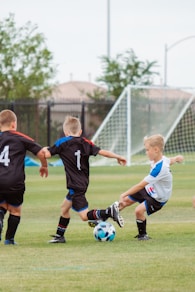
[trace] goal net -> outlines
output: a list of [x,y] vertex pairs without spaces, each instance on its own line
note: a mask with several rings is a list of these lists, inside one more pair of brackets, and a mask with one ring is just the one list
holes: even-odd
[[[146,163],[148,162],[144,149],[143,142],[144,137],[155,134],[162,134],[165,138],[165,154],[170,156],[178,154],[183,154],[186,162],[191,162],[195,160],[195,101],[192,89],[161,87],[145,87],[127,86],[117,100],[92,139],[94,143],[103,149],[109,150],[127,157],[127,165]],[[113,159],[108,159],[99,155],[91,160],[91,165],[97,166],[110,165],[114,165],[118,163]]]

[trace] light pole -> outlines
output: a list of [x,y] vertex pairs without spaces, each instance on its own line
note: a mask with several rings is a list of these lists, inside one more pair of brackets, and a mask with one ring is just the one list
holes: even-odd
[[164,54],[164,86],[167,86],[167,62],[168,64],[167,59],[167,57],[168,51],[182,42],[183,42],[189,39],[194,38],[195,38],[195,35],[191,35],[193,36],[189,36],[181,39],[175,42],[171,45],[169,47],[166,43],[165,45]]
[[107,0],[107,57],[110,58],[110,0]]

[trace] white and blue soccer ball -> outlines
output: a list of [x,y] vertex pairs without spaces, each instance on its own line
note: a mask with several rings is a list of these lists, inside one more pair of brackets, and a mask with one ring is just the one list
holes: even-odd
[[113,241],[116,235],[115,227],[109,222],[105,222],[103,221],[99,223],[96,225],[93,231],[93,234],[96,240],[101,241]]

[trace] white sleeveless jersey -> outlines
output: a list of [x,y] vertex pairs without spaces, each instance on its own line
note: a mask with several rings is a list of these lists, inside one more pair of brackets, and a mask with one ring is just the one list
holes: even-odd
[[152,162],[151,163],[151,170],[149,174],[143,179],[149,184],[145,186],[145,188],[148,194],[156,200],[156,201],[164,203],[169,199],[172,193],[172,175],[170,169],[170,159],[164,156],[163,155],[162,160],[161,160],[156,163]]

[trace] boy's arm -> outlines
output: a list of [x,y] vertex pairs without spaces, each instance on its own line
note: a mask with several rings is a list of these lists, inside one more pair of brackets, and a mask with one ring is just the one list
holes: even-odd
[[174,164],[175,163],[179,163],[183,162],[184,158],[182,155],[178,155],[174,157],[170,157],[170,165]]
[[144,187],[149,183],[144,180],[143,180],[138,183],[134,185],[126,191],[120,195],[119,201],[119,205],[120,209],[123,209],[124,205],[123,202],[125,202],[126,197],[129,197],[127,196],[132,195],[138,192],[143,189],[144,189]]
[[45,157],[45,155],[43,149],[41,149],[37,154],[36,156],[38,157],[41,163],[41,166],[39,171],[41,176],[43,177],[43,176],[47,177],[48,175],[48,166],[47,161]]
[[143,180],[141,181],[130,188],[125,192],[120,195],[120,200],[121,200],[126,197],[130,195],[132,195],[138,192],[143,189],[144,189],[144,187],[149,183],[144,180]]
[[117,159],[118,163],[121,165],[126,165],[126,158],[120,155],[114,153],[110,151],[101,149],[102,150],[99,150],[98,154],[105,157],[109,158],[113,158]]

